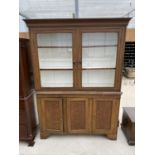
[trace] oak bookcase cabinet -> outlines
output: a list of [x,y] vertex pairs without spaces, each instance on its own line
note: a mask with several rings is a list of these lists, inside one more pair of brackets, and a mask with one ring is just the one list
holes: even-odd
[[121,80],[125,38],[126,27],[130,19],[128,18],[118,18],[110,19],[105,19],[31,19],[25,20],[29,28],[31,44],[31,52],[33,67],[35,86],[37,93],[37,101],[40,126],[40,134],[41,138],[46,138],[51,134],[61,133],[78,134],[101,134],[106,136],[111,139],[116,139],[117,137],[118,116],[119,112]]

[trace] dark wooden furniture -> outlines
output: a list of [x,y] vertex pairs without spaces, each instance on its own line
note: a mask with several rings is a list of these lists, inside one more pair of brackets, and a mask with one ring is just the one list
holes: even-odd
[[122,122],[121,126],[122,130],[124,133],[127,139],[128,144],[131,145],[135,145],[135,108],[133,107],[126,107],[124,108],[123,109],[123,113]]
[[33,140],[34,140],[36,129],[36,124],[34,106],[34,102],[33,97],[34,91],[32,75],[31,68],[31,63],[29,53],[29,40],[27,39],[19,39],[19,140],[23,141],[27,141],[29,144],[29,146],[33,146],[34,142]]
[[29,28],[31,48],[31,54],[33,65],[35,88],[37,92],[37,101],[39,117],[41,138],[46,138],[48,135],[57,133],[82,134],[101,134],[106,136],[111,139],[116,139],[117,135],[118,117],[121,91],[120,93],[121,84],[124,49],[126,27],[130,18],[116,18],[114,19],[37,19],[31,19],[25,20]]

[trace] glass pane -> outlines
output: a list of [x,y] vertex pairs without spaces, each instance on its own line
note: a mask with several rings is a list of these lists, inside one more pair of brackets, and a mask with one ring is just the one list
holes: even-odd
[[82,59],[82,67],[85,68],[115,68],[116,66],[116,57],[117,47],[94,47],[92,48],[83,48]]
[[70,33],[47,33],[45,34],[37,34],[37,40],[38,46],[70,46],[71,48],[72,44],[72,34]]
[[69,69],[73,68],[72,63],[72,48],[38,48],[39,61],[40,69],[51,69],[49,68],[56,69],[60,69],[60,68],[64,69],[66,69],[64,68]]
[[102,33],[83,33],[82,38],[82,67],[85,68],[115,68],[116,66],[117,45],[117,33],[104,33],[100,32]]
[[82,86],[85,87],[114,87],[115,74],[115,70],[114,69],[112,70],[83,70],[82,73]]
[[37,34],[37,42],[39,47],[38,48],[39,63],[40,69],[69,69],[73,68],[72,63],[72,33],[45,33],[43,34]]
[[41,87],[73,87],[73,74],[72,72],[74,71],[42,71],[40,72],[41,74]]
[[110,33],[112,32],[100,32],[98,33],[83,33],[82,38],[82,42],[83,44],[81,45],[86,46],[93,46],[108,45],[117,45],[117,40],[118,36],[117,36],[118,34],[114,32]]

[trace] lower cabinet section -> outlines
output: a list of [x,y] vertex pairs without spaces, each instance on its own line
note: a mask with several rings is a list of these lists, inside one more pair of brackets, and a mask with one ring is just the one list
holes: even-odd
[[119,110],[119,98],[121,97],[116,97],[112,98],[111,96],[98,97],[81,97],[73,97],[67,96],[63,97],[53,97],[49,95],[38,95],[37,99],[38,101],[39,123],[40,121],[41,138],[46,138],[51,134],[59,133],[82,134],[100,134],[105,135],[109,138],[112,139],[116,139],[117,137],[118,116]]

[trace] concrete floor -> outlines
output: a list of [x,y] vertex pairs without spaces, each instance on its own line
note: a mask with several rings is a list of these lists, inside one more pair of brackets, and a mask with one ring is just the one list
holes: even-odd
[[[102,136],[97,136],[91,135],[85,136],[87,135],[53,135],[49,137],[49,138],[45,140],[41,140],[39,137],[39,130],[35,139],[35,145],[32,147],[28,147],[26,142],[20,142],[19,147],[19,154],[22,155],[134,155],[135,153],[135,148],[134,146],[130,146],[128,145],[120,127],[118,129],[118,137],[116,141],[109,140],[106,138]],[[122,91],[123,93],[121,98],[120,113],[119,118],[121,123],[122,113],[122,107],[134,107],[135,105],[134,97],[135,93],[134,86],[135,88],[134,81],[135,80],[123,78],[122,83]]]

